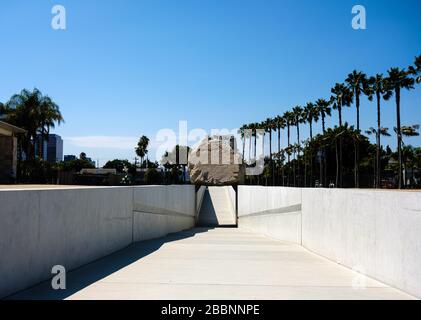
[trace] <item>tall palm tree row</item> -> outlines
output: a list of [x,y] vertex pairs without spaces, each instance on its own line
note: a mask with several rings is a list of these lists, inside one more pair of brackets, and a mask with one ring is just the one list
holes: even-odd
[[[396,127],[398,162],[398,185],[400,189],[404,186],[403,176],[402,141],[403,129],[401,122],[401,90],[413,90],[416,83],[421,83],[421,55],[414,59],[414,64],[406,69],[394,68],[389,69],[386,78],[381,74],[369,77],[361,71],[354,70],[347,77],[343,83],[336,83],[331,90],[331,96],[327,99],[322,98],[315,101],[307,103],[305,107],[296,106],[291,111],[287,111],[280,115],[267,119],[261,123],[254,123],[241,126],[240,131],[243,142],[243,158],[244,156],[246,138],[250,140],[249,148],[251,148],[251,136],[254,136],[254,157],[256,157],[256,129],[262,129],[269,134],[269,164],[272,169],[272,183],[275,183],[273,160],[273,156],[276,155],[276,159],[281,159],[281,154],[287,154],[286,164],[291,164],[291,155],[298,155],[292,159],[297,162],[300,158],[301,147],[300,134],[300,124],[307,124],[309,128],[309,139],[307,145],[312,143],[314,131],[314,124],[321,120],[321,131],[323,135],[327,135],[326,120],[332,113],[332,108],[338,112],[338,126],[336,131],[330,131],[330,135],[337,141],[338,172],[337,177],[337,186],[342,186],[342,132],[338,128],[348,128],[343,119],[343,108],[348,107],[355,102],[356,114],[356,131],[353,126],[351,138],[355,146],[355,155],[354,168],[355,186],[359,187],[359,147],[361,140],[360,113],[362,95],[366,95],[369,101],[376,101],[377,125],[364,132],[370,135],[374,135],[376,140],[375,179],[374,186],[380,187],[382,174],[381,169],[381,137],[390,135],[387,128],[383,127],[381,121],[381,104],[394,96],[396,107]],[[277,135],[277,150],[275,154],[272,150],[272,135],[275,131]],[[296,127],[297,144],[291,144],[291,127]],[[287,139],[286,144],[282,149],[281,130],[286,130]],[[321,155],[320,166],[327,160],[323,158],[324,152],[324,147],[320,147],[319,154]],[[251,130],[252,134],[247,137],[246,129]],[[300,166],[298,162],[297,172],[300,176]],[[313,166],[311,162],[310,167],[312,172]]]

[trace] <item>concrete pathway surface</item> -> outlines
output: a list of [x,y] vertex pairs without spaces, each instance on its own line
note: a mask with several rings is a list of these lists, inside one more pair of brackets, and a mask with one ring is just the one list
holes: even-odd
[[10,297],[14,299],[205,299],[367,299],[413,299],[409,295],[357,273],[312,253],[297,245],[273,240],[234,228],[198,229],[177,233],[164,238],[137,243],[123,250],[69,273],[67,277],[67,290],[53,291],[49,281]]

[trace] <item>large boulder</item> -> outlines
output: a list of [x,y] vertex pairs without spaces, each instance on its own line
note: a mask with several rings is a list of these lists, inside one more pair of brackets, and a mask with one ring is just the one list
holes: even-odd
[[236,149],[235,138],[231,136],[213,136],[204,139],[197,148],[193,149],[189,155],[189,161],[188,165],[191,183],[199,185],[214,185],[219,186],[240,184],[244,183],[245,168],[242,164],[242,156]]

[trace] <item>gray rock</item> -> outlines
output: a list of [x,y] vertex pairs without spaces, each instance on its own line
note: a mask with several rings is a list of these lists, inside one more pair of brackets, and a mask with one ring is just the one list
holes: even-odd
[[231,136],[212,136],[214,137],[204,139],[197,148],[193,149],[190,153],[188,166],[190,175],[190,180],[193,184],[202,185],[214,185],[218,186],[240,184],[244,183],[245,169],[244,165],[242,165],[242,157],[235,147],[235,138]]

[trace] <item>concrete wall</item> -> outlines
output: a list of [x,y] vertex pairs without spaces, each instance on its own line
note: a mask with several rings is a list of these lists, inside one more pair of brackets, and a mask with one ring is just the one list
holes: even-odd
[[235,214],[236,212],[236,192],[234,188],[230,186],[225,187],[227,190],[231,204],[233,212],[235,216],[235,217],[234,217],[236,221],[236,218],[237,218]]
[[239,227],[285,241],[297,243],[301,244],[301,189],[289,188],[266,187],[250,186],[239,186],[238,210],[239,218]]
[[71,270],[128,246],[134,241],[150,239],[192,227],[194,223],[195,203],[194,199],[195,191],[193,186],[150,186],[146,187],[110,187],[46,189],[42,190],[0,190],[0,298],[36,284],[51,277],[51,268],[55,265],[63,265],[67,270]]
[[180,185],[176,186],[151,186],[134,188],[133,201],[133,212],[134,216],[133,229],[133,235],[134,241],[140,241],[155,238],[162,237],[170,233],[176,232],[194,227],[196,214],[195,187],[191,185]]
[[196,193],[196,221],[198,218],[198,214],[199,216],[200,211],[203,201],[205,192],[207,187],[202,185]]
[[303,246],[330,259],[419,297],[421,297],[421,192],[378,191],[356,190],[327,190],[315,189],[309,190],[303,189]]
[[[308,249],[327,258],[421,298],[421,192],[378,191],[372,190],[320,189],[240,187],[239,200],[239,226],[277,239],[299,243]],[[301,211],[294,211],[294,204],[301,204]],[[290,211],[291,216],[280,211]]]

